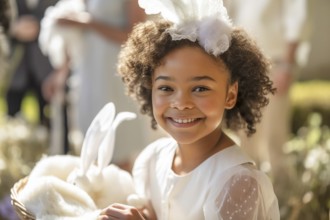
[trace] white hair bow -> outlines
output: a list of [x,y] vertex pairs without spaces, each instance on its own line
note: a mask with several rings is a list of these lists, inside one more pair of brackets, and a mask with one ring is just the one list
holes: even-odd
[[139,0],[140,7],[144,9],[147,14],[160,14],[165,19],[174,23],[174,26],[167,30],[171,36],[173,40],[190,39],[188,40],[195,42],[197,39],[199,43],[207,52],[216,56],[227,51],[230,45],[232,28],[232,24],[228,16],[227,11],[223,4],[223,0]]

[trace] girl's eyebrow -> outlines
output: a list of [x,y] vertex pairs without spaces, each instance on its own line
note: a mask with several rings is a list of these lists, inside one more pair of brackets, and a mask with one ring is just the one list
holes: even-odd
[[[208,76],[196,76],[198,77],[194,77],[190,80],[194,81],[198,81],[205,80],[215,81],[214,79]],[[174,81],[175,80],[171,77],[165,76],[157,76],[159,77],[155,78],[155,81],[160,80]]]
[[155,81],[160,80],[164,80],[171,81],[175,80],[171,77],[165,76],[159,76],[155,78]]
[[216,80],[209,76],[204,75],[206,76],[199,76],[192,78],[192,81],[196,81],[207,80],[214,81]]

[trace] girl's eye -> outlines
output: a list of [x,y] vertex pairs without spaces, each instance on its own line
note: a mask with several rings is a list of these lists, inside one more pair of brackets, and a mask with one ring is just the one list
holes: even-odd
[[161,86],[157,88],[159,89],[158,90],[165,92],[172,91],[174,90],[170,87],[168,86]]
[[202,92],[210,90],[206,87],[200,86],[198,87],[196,87],[192,90],[195,92]]

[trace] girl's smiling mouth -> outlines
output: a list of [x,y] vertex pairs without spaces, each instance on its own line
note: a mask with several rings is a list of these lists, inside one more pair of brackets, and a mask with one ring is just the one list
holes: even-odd
[[193,118],[183,119],[178,118],[176,119],[177,118],[172,118],[173,121],[177,123],[184,124],[190,123],[196,121],[194,120],[199,120],[197,118]]
[[171,124],[175,125],[177,127],[188,127],[192,126],[196,124],[201,120],[203,119],[199,118],[176,118],[168,117],[167,119],[169,120]]

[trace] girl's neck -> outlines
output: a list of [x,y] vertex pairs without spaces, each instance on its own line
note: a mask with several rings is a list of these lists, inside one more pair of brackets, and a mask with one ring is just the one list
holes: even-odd
[[185,145],[180,144],[175,153],[172,164],[172,170],[177,174],[181,175],[186,174],[190,172],[210,157],[216,153],[228,147],[233,145],[234,143],[227,135],[221,131],[216,131],[211,135],[204,138],[193,144]]

